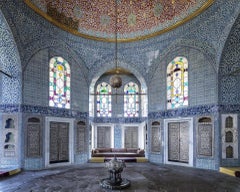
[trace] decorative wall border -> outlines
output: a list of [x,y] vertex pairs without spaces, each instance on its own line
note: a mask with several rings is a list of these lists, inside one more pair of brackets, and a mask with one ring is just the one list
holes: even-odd
[[[203,105],[191,107],[182,108],[171,110],[167,110],[156,112],[150,112],[148,115],[148,116],[150,119],[167,118],[182,117],[193,116],[209,114],[215,113],[219,112],[219,105],[215,104],[211,104],[213,105]],[[240,106],[239,104],[239,108],[240,110]]]
[[0,105],[0,112],[5,113],[28,113],[42,115],[57,117],[58,117],[77,118],[81,120],[82,119],[84,120],[88,118],[88,112],[82,112],[74,110],[63,109],[59,108],[47,107],[40,106],[26,105],[4,104],[6,105]]
[[90,122],[91,121],[95,123],[141,123],[147,120],[147,117],[141,118],[142,117],[138,118],[116,118],[118,117],[110,118],[100,117],[96,117],[94,118],[90,118]]
[[209,105],[202,105],[191,107],[175,109],[176,110],[167,110],[155,112],[151,112],[148,114],[148,118],[151,119],[167,118],[180,117],[194,116],[211,114],[222,113],[240,113],[240,104],[232,105],[224,105],[213,104]]
[[60,117],[77,118],[84,119],[88,118],[88,113],[86,112],[82,112],[74,110],[63,109],[61,108],[45,107],[39,106],[25,105],[21,105],[21,112],[24,113],[28,113],[41,114],[49,116]]
[[89,120],[95,123],[140,123],[145,121],[148,119],[170,118],[177,117],[182,117],[202,115],[217,113],[240,113],[240,104],[236,105],[217,105],[219,104],[204,105],[182,108],[171,110],[166,110],[148,113],[148,117],[130,118],[119,118],[115,117],[111,118],[97,117],[93,118],[89,116],[88,112],[82,112],[74,110],[63,109],[59,108],[48,107],[28,105],[9,104],[0,105],[0,113],[27,113],[43,115],[56,117],[60,117],[77,118],[80,120],[89,118]]
[[5,113],[16,113],[21,111],[20,106],[21,105],[15,104],[2,104],[4,105],[0,105],[0,112]]

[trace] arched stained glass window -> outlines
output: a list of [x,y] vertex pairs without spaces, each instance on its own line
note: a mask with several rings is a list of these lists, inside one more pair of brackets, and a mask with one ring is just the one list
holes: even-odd
[[49,106],[70,109],[70,66],[66,60],[65,60],[61,57],[54,57],[50,60],[49,67]]
[[188,62],[186,58],[184,57],[177,57],[168,65],[167,70],[167,108],[170,109],[177,108],[183,106],[187,106],[188,104]]
[[97,116],[100,117],[111,117],[112,113],[111,93],[111,87],[108,83],[104,82],[103,82],[97,86]]
[[132,82],[130,82],[124,86],[124,117],[138,117],[139,115],[139,97],[138,92],[139,94],[139,89],[137,84]]

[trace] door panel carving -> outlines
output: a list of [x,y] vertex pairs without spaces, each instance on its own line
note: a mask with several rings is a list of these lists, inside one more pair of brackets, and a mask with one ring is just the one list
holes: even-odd
[[85,143],[86,136],[85,135],[86,126],[84,122],[79,121],[77,124],[76,133],[76,143],[75,145],[76,153],[80,153],[85,151],[86,148]]
[[66,123],[62,124],[61,122],[59,130],[59,161],[68,161],[69,151],[69,131],[68,124]]
[[138,127],[126,127],[125,130],[125,135],[124,135],[125,137],[124,142],[125,148],[138,148]]
[[107,127],[103,126],[99,126],[98,128],[97,126],[97,147],[100,148],[110,148],[111,146],[111,127],[107,126],[109,127],[105,126]]
[[41,126],[39,122],[36,123],[28,122],[27,127],[27,157],[33,158],[36,157],[40,157],[41,155]]
[[160,125],[152,125],[151,138],[151,151],[154,152],[160,152],[161,150],[161,140],[160,129]]
[[179,123],[169,123],[168,126],[168,160],[173,161],[178,161],[179,159]]
[[50,163],[68,162],[69,160],[69,123],[59,122],[50,122],[50,147],[49,145],[50,151],[50,157],[49,159]]
[[187,122],[172,122],[168,124],[168,160],[171,161],[184,162],[188,163],[189,159],[189,123]]
[[188,122],[181,122],[180,125],[180,149],[179,154],[180,152],[180,157],[179,161],[184,162],[188,162],[189,158],[189,126]]

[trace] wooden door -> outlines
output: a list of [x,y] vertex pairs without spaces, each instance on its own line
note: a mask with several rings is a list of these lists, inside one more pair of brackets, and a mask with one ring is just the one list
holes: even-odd
[[126,127],[125,130],[124,144],[125,148],[138,148],[138,127]]
[[107,126],[98,126],[97,129],[97,148],[110,148],[111,146],[111,127]]
[[50,147],[49,145],[50,153],[50,159],[49,157],[50,164],[55,163],[65,162],[69,162],[69,123],[61,122],[50,122],[50,143],[49,141]]
[[168,160],[171,161],[188,163],[189,159],[189,123],[187,122],[172,122],[168,124]]

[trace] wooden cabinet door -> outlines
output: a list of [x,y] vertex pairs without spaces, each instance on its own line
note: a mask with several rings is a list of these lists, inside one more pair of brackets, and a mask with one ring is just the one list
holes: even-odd
[[168,126],[168,160],[171,161],[179,161],[179,131],[180,133],[179,123],[178,123],[172,122],[174,123],[169,123]]
[[171,161],[181,162],[188,163],[189,159],[189,123],[187,122],[172,122],[168,124],[168,160]]
[[97,148],[110,148],[111,146],[111,127],[107,126],[100,126],[98,127],[97,128]]
[[49,145],[50,153],[50,157],[49,159],[50,163],[54,163],[67,162],[69,161],[69,123],[59,122],[50,122],[50,143],[49,141],[50,147]]
[[179,157],[179,161],[181,162],[185,162],[188,163],[189,159],[189,123],[187,122],[181,122],[180,125],[180,142],[179,146],[180,148],[179,153],[180,153]]
[[125,135],[124,140],[124,144],[125,148],[138,148],[138,127],[126,127],[125,130],[124,137]]

